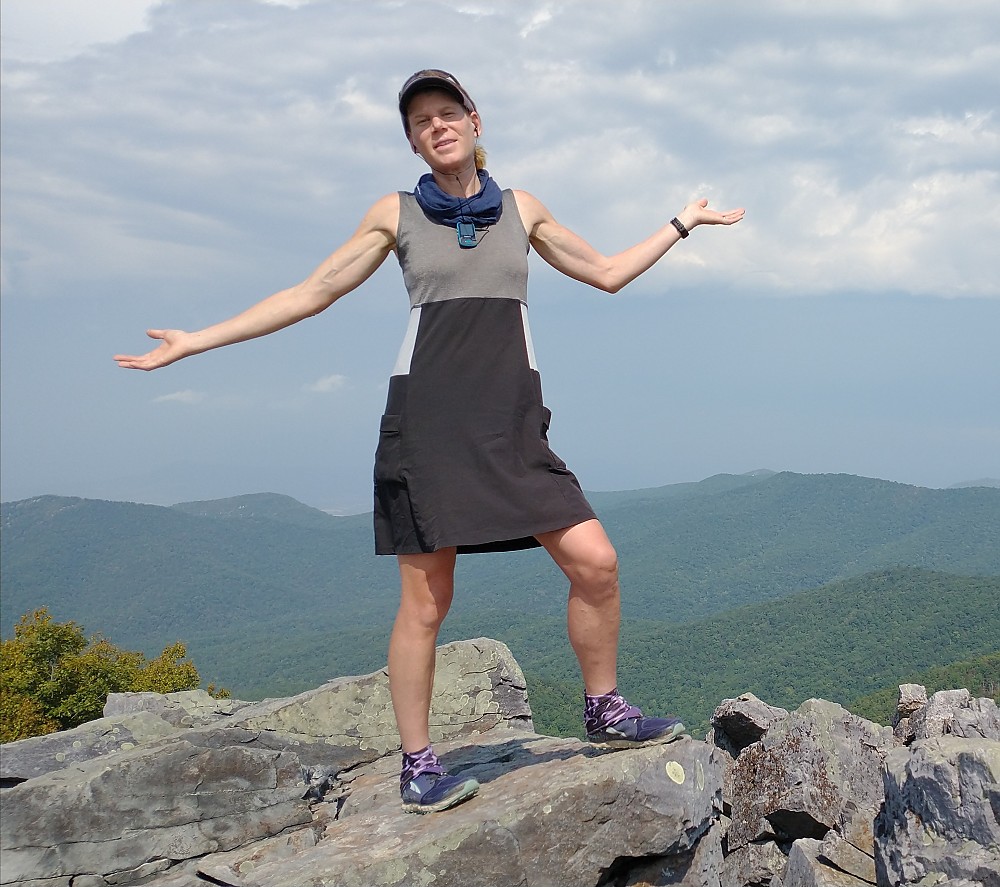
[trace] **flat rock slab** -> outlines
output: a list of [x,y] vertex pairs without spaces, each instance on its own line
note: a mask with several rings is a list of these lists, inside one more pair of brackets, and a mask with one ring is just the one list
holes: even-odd
[[317,845],[284,859],[249,868],[231,855],[221,866],[206,858],[199,870],[219,883],[242,887],[367,887],[432,884],[436,887],[462,887],[487,882],[513,887],[592,887],[617,859],[689,853],[717,818],[721,803],[721,752],[704,743],[685,739],[666,745],[619,751],[600,751],[577,741],[506,731],[479,738],[474,746],[443,745],[439,750],[450,771],[474,776],[483,784],[479,796],[445,813],[420,816],[401,813],[398,786],[398,761],[382,761],[356,776],[339,820],[328,827]]

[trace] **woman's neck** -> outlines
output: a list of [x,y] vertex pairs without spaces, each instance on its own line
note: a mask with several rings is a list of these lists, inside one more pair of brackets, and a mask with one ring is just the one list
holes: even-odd
[[437,185],[445,193],[455,197],[470,198],[479,192],[481,188],[477,170],[474,164],[458,173],[446,172],[433,169],[431,171]]

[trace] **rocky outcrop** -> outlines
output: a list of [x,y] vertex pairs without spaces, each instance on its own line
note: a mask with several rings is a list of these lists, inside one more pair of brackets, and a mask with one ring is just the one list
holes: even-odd
[[632,860],[662,854],[675,856],[690,853],[715,819],[721,800],[720,770],[710,746],[689,740],[653,748],[601,753],[577,741],[498,732],[471,745],[442,745],[449,768],[473,775],[484,785],[480,796],[443,816],[408,817],[399,813],[397,760],[369,767],[355,779],[339,820],[326,827],[322,841],[293,857],[255,863],[251,868],[235,854],[219,865],[210,857],[198,869],[219,883],[244,887],[309,887],[330,884],[376,887],[383,885],[432,883],[437,887],[466,887],[477,884],[594,886],[605,872],[625,871]]
[[967,690],[937,692],[928,700],[924,687],[902,684],[893,729],[874,724],[824,700],[809,700],[787,717],[775,716],[761,701],[749,695],[723,702],[713,719],[715,745],[734,755],[726,781],[725,808],[732,818],[726,830],[720,883],[725,887],[813,887],[817,885],[880,885],[968,883],[1000,887],[1000,773],[1000,718],[991,699],[972,699]]
[[211,733],[201,729],[181,737],[157,742],[41,776],[6,791],[2,800],[3,882],[42,881],[92,874],[124,879],[151,861],[193,858],[220,849],[230,849],[310,822],[312,816],[301,786],[301,766],[296,754],[255,747],[253,733],[239,729]]
[[[191,711],[191,697],[138,694],[130,700],[112,699],[110,709],[123,712],[66,734],[24,740],[3,746],[3,771],[6,784],[0,816],[3,854],[0,875],[3,884],[83,884],[128,883],[175,862],[235,848],[311,823],[315,814],[309,802],[328,797],[335,810],[350,786],[344,774],[397,750],[385,671],[362,677],[339,679],[297,697],[207,711],[204,704],[186,727],[178,710]],[[506,646],[484,639],[440,647],[435,685],[433,734],[437,739],[472,738],[488,730],[532,729],[523,676]]]
[[908,884],[939,875],[954,880],[967,880],[988,887],[1000,887],[1000,713],[992,699],[973,699],[966,690],[936,692],[923,708],[909,717],[913,744],[890,753],[884,771],[884,804],[875,822],[876,858],[879,884]]
[[790,843],[800,838],[821,839],[844,820],[849,800],[862,809],[874,811],[882,801],[881,765],[893,745],[892,731],[855,716],[838,705],[822,700],[808,700],[795,712],[772,727],[759,742],[745,748],[737,758],[733,776],[732,824],[727,834],[731,850],[765,839]]
[[114,695],[100,720],[73,731],[7,745],[2,750],[3,791],[0,884],[21,887],[106,887],[110,885],[269,887],[417,885],[484,887],[863,887],[907,884],[1000,887],[1000,716],[992,700],[975,700],[964,690],[927,695],[917,686],[902,687],[895,729],[874,724],[824,700],[809,700],[790,714],[747,694],[719,705],[708,742],[684,739],[644,749],[602,751],[579,741],[535,735],[522,674],[506,646],[481,639],[440,647],[432,715],[435,746],[449,770],[475,776],[483,786],[479,796],[446,813],[421,817],[401,813],[398,792],[398,749],[385,672],[331,682],[297,697],[253,703],[216,700],[204,693]]

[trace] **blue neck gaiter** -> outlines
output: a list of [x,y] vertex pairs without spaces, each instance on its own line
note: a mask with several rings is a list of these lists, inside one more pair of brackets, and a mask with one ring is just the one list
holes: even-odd
[[479,170],[477,174],[480,182],[480,192],[469,198],[452,196],[442,191],[435,181],[431,172],[421,176],[413,193],[418,203],[428,217],[439,224],[453,226],[460,221],[469,222],[481,228],[493,225],[499,220],[502,212],[502,191],[485,170]]

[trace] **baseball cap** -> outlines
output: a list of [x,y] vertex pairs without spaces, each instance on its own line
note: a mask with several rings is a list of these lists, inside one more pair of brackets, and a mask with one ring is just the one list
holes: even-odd
[[453,75],[445,71],[437,69],[426,69],[415,73],[408,78],[399,93],[398,104],[405,132],[409,133],[407,118],[407,108],[412,97],[419,91],[429,89],[440,89],[450,94],[458,100],[469,113],[477,111],[475,104],[465,89]]

